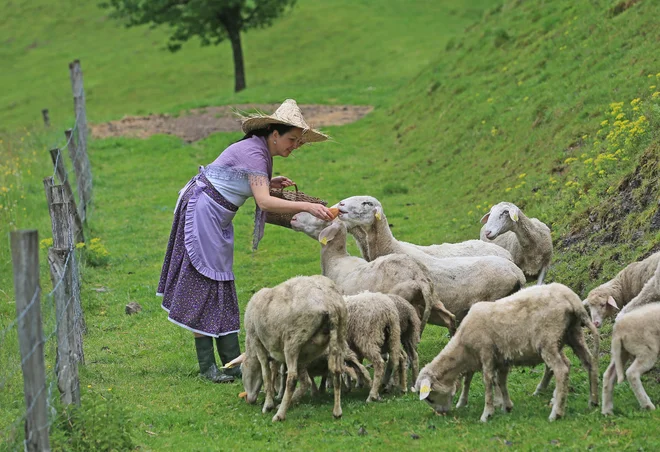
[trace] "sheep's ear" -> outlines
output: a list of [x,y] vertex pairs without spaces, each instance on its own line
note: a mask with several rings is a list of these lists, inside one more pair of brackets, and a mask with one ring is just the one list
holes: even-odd
[[519,218],[519,210],[517,207],[513,206],[509,209],[509,215],[511,219],[515,222],[517,222]]
[[375,216],[375,217],[379,222],[382,218],[383,212],[382,210],[382,207],[378,206],[374,208]]
[[425,399],[429,396],[431,389],[431,384],[429,380],[424,378],[421,382],[419,392],[419,399],[420,401]]
[[582,301],[583,306],[586,308],[590,307],[589,306],[589,304],[588,299],[586,299]]
[[606,304],[616,309],[617,310],[619,310],[619,308],[615,300],[612,296],[609,296]]
[[481,224],[486,224],[489,218],[490,214],[490,212],[489,212],[483,216],[480,221],[481,221]]
[[319,237],[319,242],[323,245],[325,245],[334,238],[341,227],[341,223],[334,222],[320,232]]

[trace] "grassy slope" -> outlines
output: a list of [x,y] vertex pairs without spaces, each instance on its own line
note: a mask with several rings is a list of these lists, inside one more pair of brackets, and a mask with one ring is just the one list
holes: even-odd
[[[255,79],[273,69],[260,58],[248,64],[248,83],[255,87],[236,97],[215,95],[232,86],[227,72],[221,90],[199,69],[207,51],[190,47],[185,54],[150,56],[145,50],[152,41],[133,30],[131,49],[142,49],[139,61],[154,58],[147,71],[134,71],[135,85],[156,79],[173,80],[177,89],[144,85],[130,96],[122,85],[111,85],[110,69],[86,63],[105,52],[81,54],[88,81],[108,88],[89,95],[91,116],[106,119],[126,113],[175,110],[178,106],[237,101],[272,101],[287,95],[303,96],[304,101],[374,103],[381,108],[359,123],[330,130],[336,142],[309,147],[276,164],[276,170],[298,180],[304,190],[332,201],[360,193],[380,197],[398,238],[422,243],[475,238],[485,207],[504,198],[517,202],[530,214],[552,224],[559,250],[548,278],[568,284],[582,293],[659,244],[658,231],[645,222],[654,215],[657,197],[657,139],[654,131],[626,150],[627,161],[619,161],[596,180],[565,159],[593,153],[592,141],[611,103],[648,97],[660,65],[649,30],[658,29],[658,6],[646,1],[613,18],[607,12],[613,3],[603,0],[579,7],[568,1],[540,2],[504,2],[504,7],[492,9],[463,35],[455,32],[475,19],[475,13],[449,2],[435,7],[436,13],[403,12],[386,6],[373,11],[365,1],[346,10],[337,7],[325,14],[306,2],[273,28],[247,35],[252,52],[296,23],[315,31],[306,70]],[[343,420],[331,422],[329,397],[294,407],[284,425],[270,425],[270,417],[237,401],[238,385],[215,386],[194,380],[196,365],[190,335],[168,323],[153,297],[176,191],[201,163],[208,162],[238,135],[217,134],[189,147],[168,136],[146,140],[105,140],[93,144],[96,204],[90,232],[103,240],[113,256],[109,268],[85,269],[85,305],[90,332],[86,341],[88,363],[83,372],[83,385],[104,393],[110,387],[116,400],[135,414],[135,441],[148,451],[169,448],[206,450],[227,444],[276,449],[291,446],[320,449],[399,446],[477,449],[502,447],[509,442],[526,449],[548,448],[556,444],[578,448],[653,446],[657,414],[639,413],[627,384],[616,388],[616,417],[606,421],[587,405],[586,375],[575,362],[567,419],[556,424],[547,423],[549,393],[537,399],[529,396],[541,374],[520,369],[511,374],[511,391],[516,407],[511,415],[498,415],[485,427],[477,422],[484,392],[476,380],[469,408],[438,418],[411,395],[365,406],[363,392],[345,396]],[[246,204],[237,217],[236,269],[241,306],[261,287],[273,285],[294,275],[318,273],[318,248],[308,238],[270,226],[258,254],[249,253],[251,206]],[[24,124],[40,106],[30,100],[14,77],[16,124]],[[421,345],[422,362],[430,361],[446,340],[443,331],[428,329]],[[126,80],[134,56],[109,45],[108,55]],[[624,203],[627,220],[614,224],[620,232],[610,241],[601,236]],[[40,191],[24,176],[29,207],[41,206]],[[123,305],[137,300],[145,307],[141,316],[123,317]],[[94,22],[102,46],[113,32],[108,22]],[[24,68],[42,76],[31,57],[21,57]],[[636,174],[642,175],[640,186],[631,190],[625,182]],[[660,395],[651,377],[646,385],[653,400]],[[327,48],[337,43],[342,55],[332,59]],[[565,187],[567,180],[577,180],[583,193]],[[35,216],[26,220],[38,221],[42,234],[48,235],[47,225]],[[182,57],[196,60],[195,70],[185,65]],[[68,96],[52,101],[68,108]],[[583,233],[602,223],[604,228],[594,234]],[[108,294],[91,290],[100,286],[111,288]],[[636,166],[644,154],[647,163],[636,172]],[[294,48],[295,42],[282,39],[282,45]],[[569,249],[562,246],[567,237],[573,237]],[[414,43],[417,54],[403,52]],[[74,57],[62,54],[60,65]],[[454,8],[454,16],[439,13]],[[356,435],[362,425],[368,435]]]

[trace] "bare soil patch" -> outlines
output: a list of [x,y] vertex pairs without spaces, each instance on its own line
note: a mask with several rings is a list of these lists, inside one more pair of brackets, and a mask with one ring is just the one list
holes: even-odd
[[[241,130],[239,118],[235,115],[233,111],[250,112],[257,111],[271,113],[277,109],[280,104],[241,104],[232,106],[210,107],[190,110],[177,115],[162,114],[146,116],[128,116],[116,121],[91,125],[92,136],[96,138],[121,137],[129,137],[146,138],[155,134],[168,134],[177,136],[188,142],[192,142],[200,140],[215,132],[232,132]],[[373,110],[373,106],[358,106],[342,105],[338,106],[324,105],[299,105],[307,121],[314,128],[343,125],[356,121]]]

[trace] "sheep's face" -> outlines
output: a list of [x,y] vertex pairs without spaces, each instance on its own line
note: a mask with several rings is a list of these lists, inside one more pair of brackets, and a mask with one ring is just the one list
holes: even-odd
[[500,235],[510,230],[514,224],[518,221],[520,211],[514,204],[506,202],[501,202],[491,208],[490,212],[481,219],[481,223],[485,225],[484,230],[485,235],[489,240],[493,240]]
[[420,374],[415,385],[414,391],[419,393],[420,400],[424,400],[437,414],[447,414],[451,409],[453,399],[456,389],[456,385],[446,385],[435,381],[431,383],[432,380],[427,376]]
[[290,222],[293,230],[304,233],[313,239],[318,240],[321,231],[331,224],[331,222],[319,219],[307,212],[300,212],[293,216]]
[[588,310],[592,321],[597,328],[600,328],[604,320],[609,317],[613,317],[619,309],[616,302],[613,297],[603,293],[595,293],[591,292],[583,303]]
[[242,376],[242,380],[246,394],[246,401],[251,404],[256,403],[259,392],[263,383],[261,368],[260,362],[256,356],[248,356],[247,353],[244,361],[241,365]]
[[346,223],[349,228],[361,226],[371,226],[374,222],[384,219],[382,207],[380,203],[376,198],[369,196],[355,196],[342,200],[337,206],[339,210],[339,218]]

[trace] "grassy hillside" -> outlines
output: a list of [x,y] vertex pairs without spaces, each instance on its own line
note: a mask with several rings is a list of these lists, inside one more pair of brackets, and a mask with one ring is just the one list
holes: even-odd
[[[119,31],[94,8],[75,9],[61,1],[64,13],[38,14],[17,1],[2,28],[1,42],[10,29],[15,38],[4,52],[18,72],[0,75],[3,89],[0,116],[7,131],[3,138],[0,177],[4,227],[38,227],[42,237],[50,236],[40,179],[52,173],[44,150],[59,131],[44,135],[29,127],[47,99],[59,124],[71,124],[66,61],[82,58],[91,122],[132,114],[175,111],[184,106],[275,101],[292,95],[302,102],[374,104],[377,110],[356,124],[329,129],[335,141],[306,147],[275,163],[275,171],[295,179],[303,190],[334,202],[350,195],[369,194],[380,199],[397,238],[422,244],[478,238],[479,220],[493,203],[508,199],[552,227],[556,252],[548,280],[566,283],[582,296],[626,265],[660,248],[659,185],[660,64],[654,31],[660,28],[660,5],[652,1],[626,2],[627,9],[612,1],[476,1],[469,3],[447,0],[403,6],[396,2],[302,2],[273,28],[246,35],[248,91],[232,96],[231,69],[209,60],[228,61],[228,48],[200,49],[191,44],[174,56],[160,51],[165,36],[155,31]],[[475,379],[469,407],[439,418],[410,394],[367,405],[364,390],[345,395],[342,421],[332,421],[330,396],[292,408],[285,424],[275,425],[256,407],[246,405],[236,397],[241,385],[211,385],[195,379],[197,367],[191,335],[168,323],[154,295],[178,189],[195,173],[197,165],[208,163],[239,134],[217,134],[191,145],[163,135],[146,140],[112,139],[92,142],[95,200],[89,235],[100,239],[111,255],[107,266],[84,267],[83,294],[89,330],[81,379],[87,406],[112,407],[102,427],[89,421],[82,430],[115,439],[129,426],[133,443],[145,450],[210,450],[229,447],[330,449],[412,447],[466,450],[514,447],[526,450],[553,448],[656,448],[658,414],[640,412],[627,383],[615,389],[615,417],[607,419],[588,407],[587,375],[573,359],[567,419],[548,424],[550,392],[538,398],[530,396],[543,369],[514,369],[510,378],[514,412],[497,415],[487,426],[479,423],[484,387]],[[236,275],[242,310],[253,292],[296,275],[319,273],[318,246],[304,236],[269,225],[258,253],[249,252],[253,204],[246,204],[236,217]],[[10,264],[2,244],[0,317],[4,326],[13,316]],[[429,362],[447,341],[446,331],[430,327],[420,345],[420,361]],[[21,414],[20,379],[0,394],[1,405],[8,407],[0,428]],[[302,62],[273,68],[266,45],[273,41]],[[24,49],[39,29],[50,30],[51,48]],[[609,326],[603,329],[601,374],[609,360]],[[654,372],[644,381],[652,401],[660,397]],[[145,310],[136,317],[122,314],[128,301],[138,301]],[[60,69],[57,77],[38,66],[42,57]],[[86,39],[74,39],[67,31],[74,22]],[[57,428],[56,443],[64,448],[63,432]],[[32,29],[16,25],[34,16]],[[126,423],[117,411],[131,415]]]

